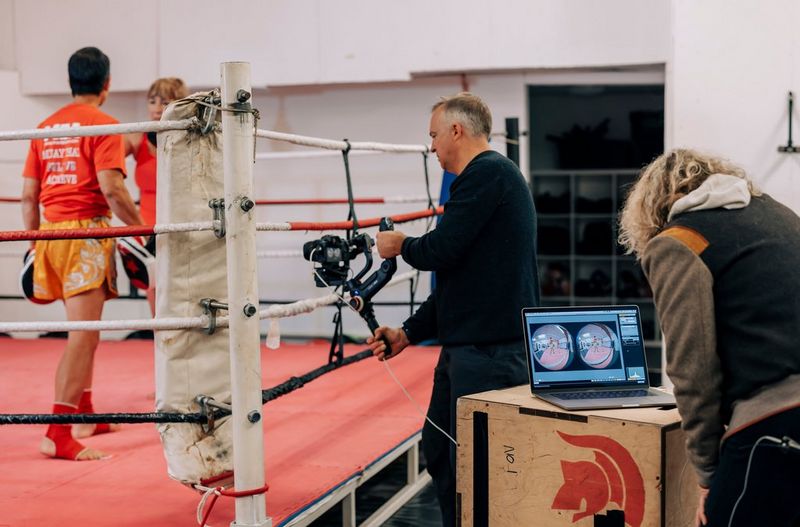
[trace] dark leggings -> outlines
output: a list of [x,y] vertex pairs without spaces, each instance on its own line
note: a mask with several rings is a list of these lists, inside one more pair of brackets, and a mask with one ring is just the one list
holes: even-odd
[[[788,437],[800,444],[800,407],[775,415],[734,434],[723,443],[719,465],[714,475],[706,505],[708,527],[727,527],[734,513],[732,526],[741,527],[800,527],[800,451],[762,438],[767,435],[780,439]],[[752,458],[745,492],[734,512],[734,507],[744,488],[746,471],[752,451]],[[759,440],[757,447],[752,449]]]
[[[524,344],[520,342],[511,344],[466,346],[444,346],[441,352],[439,360],[434,372],[434,382],[428,417],[449,434],[455,438],[456,420],[455,412],[457,399],[462,396],[479,392],[525,384],[528,380]],[[427,470],[431,475],[436,489],[445,527],[456,526],[455,498],[456,494],[455,463],[455,446],[445,436],[426,421],[423,427],[422,447],[427,463]]]

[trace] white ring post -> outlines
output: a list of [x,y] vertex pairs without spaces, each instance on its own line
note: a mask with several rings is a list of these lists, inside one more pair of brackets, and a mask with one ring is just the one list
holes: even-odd
[[[264,485],[264,455],[262,411],[260,344],[257,279],[256,234],[253,173],[255,124],[253,113],[227,110],[236,108],[249,110],[251,106],[250,63],[228,62],[221,65],[222,89],[222,131],[227,260],[228,264],[228,288],[232,405],[233,457],[235,488],[240,491],[259,488]],[[230,526],[243,527],[270,527],[273,523],[267,516],[264,494],[235,498],[235,520]]]

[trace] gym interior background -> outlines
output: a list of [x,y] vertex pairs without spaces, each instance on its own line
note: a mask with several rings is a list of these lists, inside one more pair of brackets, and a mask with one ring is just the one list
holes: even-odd
[[[717,0],[607,0],[592,3],[575,0],[498,1],[458,0],[427,1],[291,0],[213,2],[209,0],[141,0],[133,9],[127,1],[0,0],[0,96],[4,102],[2,129],[33,128],[46,115],[69,100],[64,64],[72,50],[95,44],[112,58],[112,92],[105,110],[122,121],[146,120],[145,90],[157,76],[181,76],[194,91],[218,86],[221,61],[242,60],[252,63],[255,106],[261,110],[260,128],[324,137],[404,143],[427,143],[428,112],[439,96],[468,89],[486,99],[494,114],[495,132],[504,132],[505,118],[518,117],[522,136],[521,169],[530,180],[540,213],[540,262],[545,302],[556,304],[630,301],[642,305],[649,341],[657,346],[660,337],[645,283],[631,258],[622,257],[614,244],[616,211],[635,172],[662,148],[690,146],[726,155],[744,166],[764,190],[800,212],[800,155],[779,153],[777,147],[787,143],[787,95],[800,92],[800,38],[796,29],[800,5],[792,0],[763,3]],[[260,161],[255,165],[259,198],[345,196],[342,159],[335,157]],[[352,158],[355,196],[424,195],[423,161],[417,156],[377,155]],[[261,263],[261,297],[277,299],[304,298],[316,294],[310,269],[302,273],[294,260],[271,260]],[[5,196],[19,196],[26,142],[0,143],[0,182]],[[345,219],[346,207],[297,206],[261,209],[259,221]],[[33,306],[21,300],[1,300],[2,320],[50,320],[61,315],[59,305]],[[330,311],[282,321],[283,335],[330,335]],[[16,295],[21,246],[8,244],[0,254],[0,295]],[[105,318],[147,318],[147,303],[118,300],[107,305]],[[300,249],[304,234],[261,237],[262,249]],[[23,228],[17,204],[0,204],[7,229]],[[405,308],[383,307],[377,317],[388,325],[400,322],[407,312]],[[361,206],[358,213],[364,217],[404,211],[408,206]],[[432,193],[438,196],[441,172],[433,156],[429,161]],[[275,142],[258,144],[261,152],[303,149]],[[361,322],[346,314],[345,331],[365,335]],[[386,300],[406,300],[408,292],[400,288],[384,292]],[[417,299],[428,295],[428,281],[419,284]],[[493,147],[505,153],[505,143],[497,135]],[[104,338],[123,338],[124,334],[106,333]],[[422,221],[410,229],[422,232]]]

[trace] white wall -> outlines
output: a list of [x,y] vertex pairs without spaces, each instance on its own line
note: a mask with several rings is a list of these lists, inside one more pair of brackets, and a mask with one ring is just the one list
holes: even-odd
[[269,2],[234,0],[222,4],[211,0],[144,0],[135,6],[123,0],[15,0],[15,43],[24,93],[64,93],[64,63],[71,52],[84,45],[97,45],[111,57],[113,84],[117,90],[144,90],[156,76],[177,75],[196,87],[217,85],[220,61],[243,60],[253,63],[253,85],[271,86],[408,80],[412,74],[508,69],[552,68],[663,63],[669,50],[668,3],[661,0],[606,0],[597,3],[578,0],[503,0],[489,3],[478,0],[407,1],[379,0],[273,0]]
[[0,0],[0,70],[13,70],[16,66],[16,62],[14,52],[14,4],[13,0]]
[[[787,91],[800,95],[800,38],[797,27],[800,16],[800,4],[794,0],[776,0],[767,4],[742,0],[675,0],[673,4],[674,52],[668,72],[667,85],[669,96],[667,111],[673,126],[668,130],[667,145],[693,147],[717,153],[743,165],[764,190],[800,213],[800,154],[777,153],[777,147],[787,143]],[[800,140],[800,115],[796,104],[794,117],[795,143]]]

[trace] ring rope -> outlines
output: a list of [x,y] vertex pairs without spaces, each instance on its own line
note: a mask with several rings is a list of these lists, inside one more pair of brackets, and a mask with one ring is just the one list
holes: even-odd
[[[197,317],[182,317],[166,318],[99,321],[95,320],[85,321],[52,321],[30,322],[0,322],[0,332],[53,332],[76,331],[102,331],[125,330],[171,330],[204,328],[208,327],[210,320],[205,314]],[[227,317],[217,317],[217,327],[227,324]]]
[[201,122],[196,118],[180,120],[136,122],[110,125],[96,125],[59,128],[31,129],[0,132],[0,141],[58,138],[89,137],[93,136],[112,135],[141,132],[157,132],[173,130],[187,130],[199,128]]
[[19,241],[52,240],[77,239],[96,239],[132,236],[147,236],[155,234],[163,234],[187,232],[209,231],[214,229],[218,221],[207,221],[205,222],[194,222],[171,224],[145,225],[110,227],[103,227],[76,229],[30,230],[6,231],[0,232],[0,242]]
[[[216,502],[220,496],[237,498],[263,494],[269,490],[269,485],[265,484],[259,488],[241,491],[237,491],[223,487],[206,487],[195,483],[194,488],[204,493],[197,507],[197,518],[198,524],[202,527],[211,527],[207,523]],[[206,502],[209,503],[206,509]]]
[[[116,413],[94,414],[0,414],[0,425],[86,424],[117,423],[121,424],[174,423],[208,424],[208,417],[202,413],[148,412],[150,413]],[[368,349],[346,357],[340,362],[331,362],[299,376],[294,376],[274,387],[262,390],[262,405],[302,387],[308,383],[335,369],[361,361],[373,356],[372,350]],[[214,418],[217,419],[230,414],[227,410],[219,409],[214,411]]]
[[[317,205],[340,204],[349,204],[348,198],[334,198],[290,199],[286,199],[269,199],[255,200],[255,205]],[[353,202],[357,204],[389,204],[412,203],[429,203],[429,198],[425,196],[404,196],[375,197],[370,197],[354,198]],[[20,203],[22,198],[16,197],[0,197],[0,203]]]
[[[150,330],[207,329],[211,321],[210,317],[204,314],[196,317],[175,317],[148,319],[116,320],[108,321],[86,320],[82,321],[10,322],[0,322],[0,332],[100,331],[123,330]],[[311,312],[320,307],[334,303],[338,297],[333,294],[301,300],[288,304],[274,305],[259,311],[259,319],[276,318],[283,318]],[[226,315],[216,317],[216,327],[227,327],[230,318]]]
[[[157,234],[204,231],[214,230],[219,221],[185,223],[129,226],[77,229],[33,230],[5,231],[0,233],[0,242],[46,240],[81,239],[95,239],[134,236],[145,236]],[[342,221],[338,222],[296,222],[256,223],[257,231],[342,230],[348,230],[353,228],[353,221]],[[439,206],[435,209],[395,215],[390,218],[396,223],[403,223],[433,216],[442,213],[443,207]],[[376,217],[358,221],[359,227],[373,227],[379,225],[381,217]]]
[[374,151],[390,153],[415,153],[430,152],[428,145],[402,144],[395,144],[375,142],[350,142],[292,134],[261,129],[256,129],[256,137],[285,142],[303,146],[314,147],[331,150],[339,150],[343,151],[348,150],[348,144],[350,150],[369,151]]
[[[299,230],[312,231],[337,230],[348,230],[353,228],[353,221],[340,221],[338,222],[297,222],[265,223],[257,223],[256,227],[258,231],[295,231]],[[389,216],[395,224],[408,222],[441,214],[444,209],[442,205],[433,210],[427,209],[427,210]],[[376,217],[374,218],[362,219],[357,222],[360,228],[379,226],[382,217]]]
[[200,413],[148,412],[150,413],[123,413],[69,414],[0,414],[0,426],[7,425],[91,424],[114,423],[123,424],[174,423],[207,424],[207,417]]
[[[333,150],[306,151],[300,150],[284,152],[259,152],[255,154],[255,160],[282,160],[284,159],[291,160],[307,158],[337,157],[340,153]],[[350,154],[357,156],[369,156],[382,154],[378,151],[357,151]]]
[[[292,250],[280,249],[278,250],[269,250],[257,251],[257,258],[293,258],[304,257],[302,250]],[[371,252],[376,256],[378,253],[377,248],[373,247]],[[22,257],[24,253],[14,253],[14,257]],[[0,256],[2,256],[1,252]]]
[[[308,158],[317,158],[339,156],[338,152],[329,150],[313,151],[305,151],[298,150],[286,152],[257,152],[254,157],[256,161],[269,160],[290,160]],[[4,158],[0,158],[0,165],[5,164],[10,164],[19,165],[24,164],[25,159]],[[369,156],[382,154],[378,151],[360,151],[351,153],[352,155],[359,156]]]
[[[175,317],[148,319],[139,319],[102,321],[74,321],[0,322],[0,332],[44,332],[89,331],[137,330],[151,330],[204,329],[208,328],[211,321],[207,314],[196,317]],[[259,311],[259,320],[285,318],[312,312],[321,307],[333,304],[340,298],[335,293],[323,296],[299,300],[288,304],[274,304]],[[392,286],[410,279],[409,275],[415,272],[409,272],[397,276],[386,285]],[[218,316],[216,320],[215,327],[227,327],[229,316]]]

